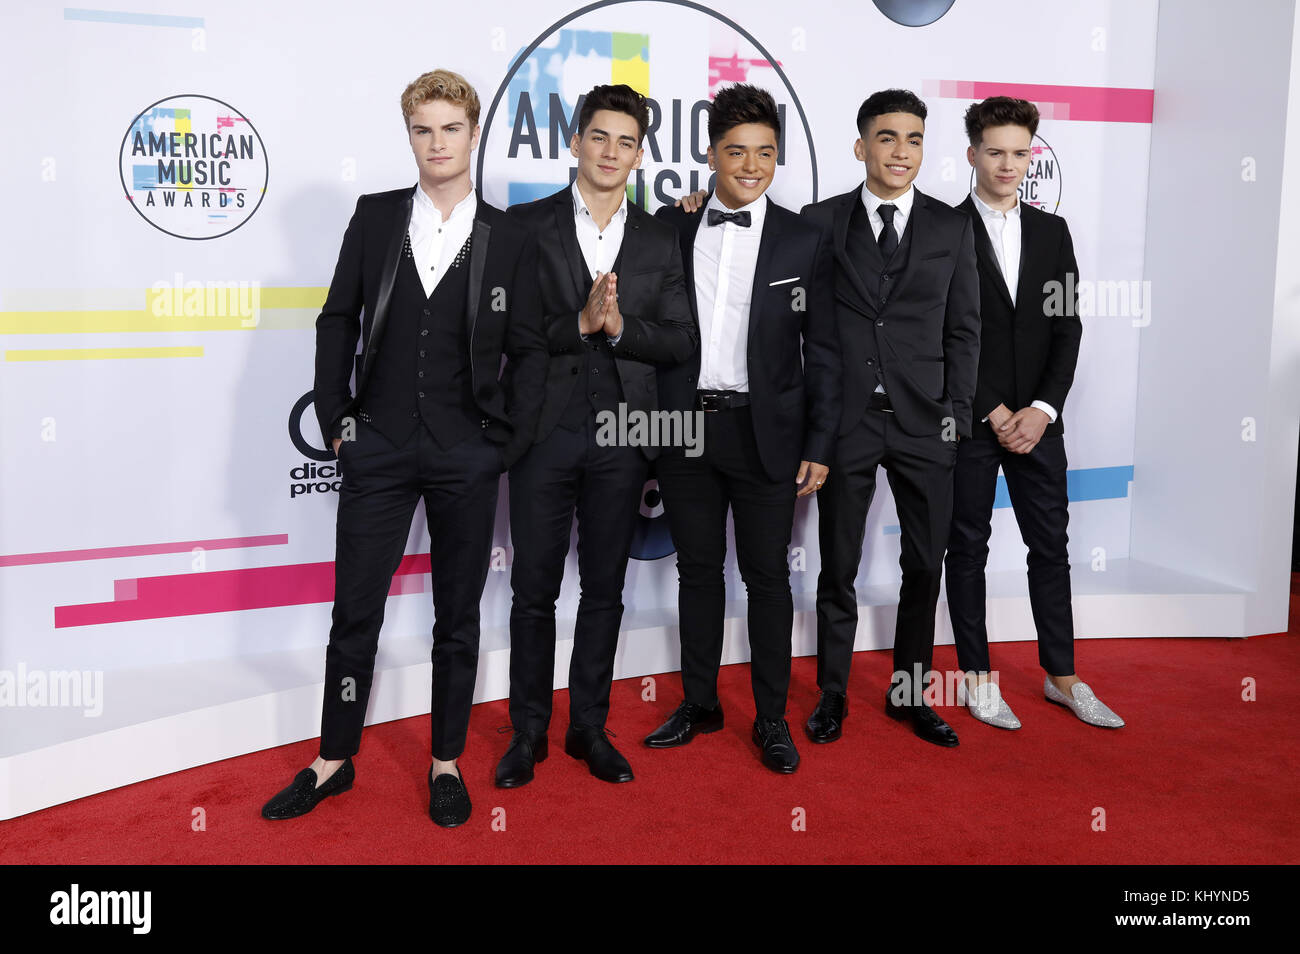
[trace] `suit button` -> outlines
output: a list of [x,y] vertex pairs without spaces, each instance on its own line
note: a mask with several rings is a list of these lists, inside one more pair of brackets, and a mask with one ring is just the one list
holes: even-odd
[[866,358],[866,363],[869,365],[873,365],[873,359],[868,358],[867,360]]
[[422,329],[420,333],[421,333],[421,336],[427,336],[429,332],[428,331],[427,329]]
[[418,373],[418,377],[423,378],[425,375],[424,371],[419,371]]
[[591,394],[591,398],[594,399],[598,399],[598,396],[596,392],[592,392]]
[[423,315],[426,317],[430,316],[430,310],[426,308],[427,309],[423,309]]
[[[883,326],[884,325],[884,321],[879,319],[876,323],[877,327]],[[883,300],[881,304],[884,304]]]
[[[418,412],[413,411],[410,416],[414,419],[414,418],[418,418]],[[421,397],[423,396],[421,393]]]
[[579,372],[579,368],[575,367],[571,369],[571,371],[573,375],[577,375]]
[[485,429],[488,425],[488,420],[484,418],[481,422],[481,427]]
[[419,357],[424,358],[426,355],[426,351],[424,350],[420,350],[419,353]]
[[425,392],[418,392],[418,397],[422,399],[425,397]]
[[892,276],[888,274],[884,274],[883,276],[882,274],[882,281],[886,282],[890,281]]
[[599,369],[597,368],[593,368],[592,371],[593,374],[597,374],[599,373]]

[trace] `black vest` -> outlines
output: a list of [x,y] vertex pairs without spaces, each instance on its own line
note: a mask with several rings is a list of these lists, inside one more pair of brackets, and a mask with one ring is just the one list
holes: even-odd
[[469,279],[468,240],[431,295],[426,297],[408,244],[401,255],[382,342],[371,354],[375,362],[361,406],[363,416],[397,446],[408,443],[422,420],[440,448],[446,450],[482,430],[482,415],[474,399],[466,311]]
[[[853,205],[846,237],[846,252],[857,271],[869,296],[874,300],[881,314],[885,311],[890,295],[898,283],[898,277],[906,268],[910,255],[912,229],[908,226],[899,238],[899,242],[888,262],[884,261],[878,242],[874,236],[867,211],[859,198]],[[883,373],[879,353],[874,363],[877,379],[883,386]],[[914,201],[912,213],[916,213]],[[911,225],[911,214],[907,223]]]
[[[617,413],[617,405],[623,398],[622,389],[612,351],[605,333],[601,331],[582,342],[583,365],[576,370],[578,379],[575,383],[568,402],[557,424],[570,430],[582,430],[588,419],[604,409]],[[582,291],[584,303],[594,283],[589,274],[584,260],[582,264],[583,287]],[[620,273],[622,260],[622,245],[611,270],[616,274]]]

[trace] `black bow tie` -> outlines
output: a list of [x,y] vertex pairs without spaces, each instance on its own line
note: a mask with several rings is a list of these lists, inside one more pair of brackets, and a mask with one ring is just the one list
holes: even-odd
[[730,222],[741,227],[751,227],[751,215],[750,211],[725,212],[715,209],[709,209],[707,221],[708,226],[715,226],[725,222]]

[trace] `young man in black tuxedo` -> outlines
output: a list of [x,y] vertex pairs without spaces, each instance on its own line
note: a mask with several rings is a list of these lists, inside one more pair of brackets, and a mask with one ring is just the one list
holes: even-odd
[[985,607],[985,573],[998,468],[1004,472],[1013,510],[1027,549],[1029,591],[1047,699],[1070,708],[1082,721],[1110,728],[1125,724],[1075,675],[1067,532],[1068,515],[1067,470],[1061,411],[1074,378],[1082,325],[1074,307],[1059,315],[1047,307],[1047,298],[1077,286],[1077,266],[1066,220],[1019,201],[1019,187],[1028,169],[1039,116],[1032,102],[995,96],[969,108],[965,120],[976,184],[959,208],[973,224],[980,280],[981,320],[980,358],[974,404],[973,439],[958,445],[953,516],[946,560],[946,586],[959,663],[965,675],[958,694],[978,720],[1010,730],[1021,726],[991,677]]
[[832,301],[832,260],[828,238],[817,227],[767,198],[777,162],[781,118],[768,92],[743,83],[720,90],[708,109],[709,165],[716,173],[715,190],[699,211],[662,207],[656,215],[677,227],[691,300],[700,329],[700,347],[688,362],[658,375],[661,407],[703,417],[703,450],[695,455],[680,447],[665,451],[657,463],[658,479],[677,555],[682,673],[685,699],[668,720],[644,740],[651,747],[676,747],[724,725],[716,687],[723,642],[727,511],[733,514],[738,562],[747,593],[752,686],[757,713],[752,732],[766,766],[779,773],[792,773],[800,761],[785,719],[790,672],[793,607],[787,558],[797,497],[815,493],[825,482],[839,419],[840,364]]
[[510,683],[510,718],[515,733],[495,772],[498,787],[516,787],[532,781],[536,764],[547,757],[556,635],[555,612],[576,511],[581,594],[575,625],[569,677],[570,712],[564,751],[586,762],[592,775],[609,782],[632,781],[632,768],[605,735],[612,675],[623,609],[622,590],[640,499],[656,447],[605,440],[601,422],[623,409],[633,417],[657,410],[656,369],[685,361],[696,348],[697,334],[686,299],[680,250],[674,230],[626,200],[627,177],[639,165],[650,112],[644,97],[626,85],[598,86],[584,97],[570,148],[578,163],[574,184],[549,197],[509,209],[510,215],[538,237],[541,305],[550,357],[534,445],[510,471],[509,488],[513,548]]
[[834,284],[843,367],[843,410],[831,477],[818,495],[821,568],[817,596],[818,676],[821,699],[804,727],[812,742],[829,742],[839,738],[847,712],[847,685],[859,614],[855,585],[861,558],[865,524],[879,465],[885,466],[901,523],[901,582],[894,648],[894,672],[885,710],[928,742],[955,747],[957,735],[925,701],[925,684],[931,677],[936,606],[952,504],[952,474],[959,438],[969,438],[979,350],[979,292],[971,221],[964,215],[922,193],[912,185],[922,161],[926,106],[913,92],[893,89],[872,94],[858,110],[855,155],[865,166],[865,183],[849,192],[806,207],[802,212],[832,236],[836,263]]
[[[420,176],[416,187],[361,196],[347,229],[317,330],[314,403],[323,435],[339,457],[343,472],[338,509],[335,599],[326,662],[320,757],[263,807],[263,817],[279,820],[305,814],[325,797],[351,788],[372,679],[375,654],[391,579],[403,555],[416,502],[424,498],[431,542],[432,595],[435,614],[432,655],[430,816],[448,828],[467,821],[472,806],[456,760],[463,752],[476,678],[479,637],[479,603],[488,570],[500,474],[531,444],[546,373],[546,346],[537,305],[537,246],[528,231],[475,194],[468,167],[479,138],[479,97],[458,74],[439,70],[419,76],[402,94],[402,111]],[[355,358],[356,396],[349,388]]]

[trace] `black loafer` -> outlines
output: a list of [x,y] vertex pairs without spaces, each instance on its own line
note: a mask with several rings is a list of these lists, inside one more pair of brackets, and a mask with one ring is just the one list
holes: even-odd
[[720,731],[724,726],[723,712],[719,706],[712,709],[683,701],[667,721],[647,736],[643,741],[647,747],[662,748],[674,747],[686,744],[697,734],[706,734]]
[[543,762],[548,757],[548,741],[546,733],[515,732],[507,750],[498,764],[495,774],[495,785],[501,788],[512,788],[522,786],[533,780],[535,763]]
[[452,773],[443,773],[433,777],[431,766],[429,780],[430,797],[429,804],[429,813],[432,820],[441,827],[450,828],[458,826],[467,821],[471,813],[471,803],[463,779]]
[[349,757],[327,780],[317,788],[317,773],[310,768],[304,769],[297,774],[291,784],[279,792],[261,808],[262,817],[271,820],[283,820],[300,816],[312,811],[324,798],[347,791],[352,787],[355,777],[355,769]]
[[823,691],[816,707],[805,723],[805,731],[810,741],[821,744],[835,741],[841,737],[843,723],[847,713],[847,698],[845,694],[837,691]]
[[915,734],[921,739],[943,747],[953,747],[959,744],[957,733],[929,706],[924,704],[910,705],[895,705],[891,695],[886,695],[886,714],[899,721],[909,721]]
[[773,771],[783,774],[794,773],[799,763],[800,759],[791,737],[787,722],[783,719],[773,719],[757,718],[753,726],[753,741],[761,748],[763,764]]
[[604,781],[615,783],[632,781],[634,777],[630,765],[607,738],[604,729],[587,726],[571,726],[566,733],[565,752],[575,758],[586,762],[592,775]]

